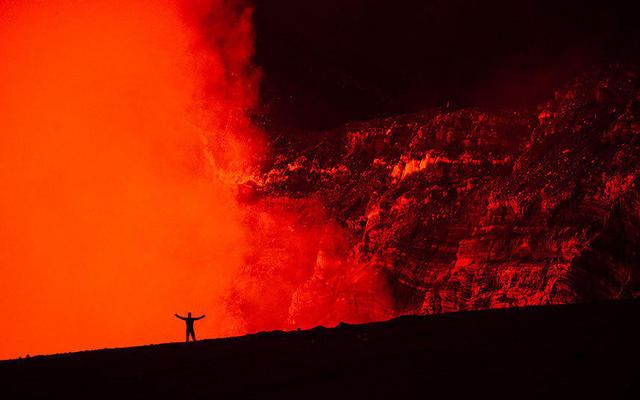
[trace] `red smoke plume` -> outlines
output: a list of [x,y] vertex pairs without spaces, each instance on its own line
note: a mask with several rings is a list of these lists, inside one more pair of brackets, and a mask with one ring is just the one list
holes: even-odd
[[280,329],[309,328],[319,325],[334,326],[341,322],[360,323],[386,319],[393,315],[392,299],[383,270],[373,265],[362,265],[352,249],[358,240],[338,225],[316,199],[291,198],[285,195],[268,195],[261,200],[244,206],[245,221],[251,228],[249,239],[250,247],[241,273],[236,276],[228,298],[231,311],[240,317],[244,331],[254,332],[263,329]]
[[250,65],[252,50],[251,9],[217,1],[183,2],[142,0],[134,1],[35,1],[3,2],[0,12],[3,23],[0,29],[0,112],[2,124],[0,139],[0,308],[2,331],[0,358],[20,355],[181,340],[183,325],[171,315],[189,311],[208,314],[199,324],[199,334],[210,337],[239,332],[236,324],[229,318],[222,301],[233,275],[242,265],[247,244],[239,210],[229,181],[250,167],[259,138],[244,115],[255,104],[257,75]]
[[[0,53],[4,61],[0,66],[0,246],[2,335],[0,358],[23,355],[182,340],[183,326],[172,313],[207,313],[196,329],[199,337],[215,337],[259,330],[364,321],[389,316],[383,280],[350,261],[348,240],[314,201],[271,197],[254,200],[238,195],[237,185],[253,180],[260,186],[260,178],[253,172],[264,154],[263,135],[249,122],[248,111],[256,105],[259,71],[252,66],[253,36],[250,5],[242,1],[207,0],[197,1],[31,1],[6,3],[1,6]],[[371,304],[376,297],[375,307],[353,307],[357,302]]]

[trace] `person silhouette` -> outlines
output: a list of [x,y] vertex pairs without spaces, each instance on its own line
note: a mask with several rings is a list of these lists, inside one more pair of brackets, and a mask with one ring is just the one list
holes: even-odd
[[196,341],[195,333],[194,328],[194,321],[201,319],[205,317],[205,315],[196,318],[192,318],[192,316],[190,312],[189,312],[187,317],[186,318],[178,315],[179,314],[173,314],[178,318],[184,320],[186,323],[186,342],[189,342],[189,337],[191,334],[193,341]]

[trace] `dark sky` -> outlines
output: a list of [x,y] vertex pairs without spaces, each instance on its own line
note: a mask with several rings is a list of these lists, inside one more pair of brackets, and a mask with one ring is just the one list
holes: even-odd
[[277,130],[286,127],[316,130],[330,128],[351,121],[414,111],[443,104],[450,99],[455,106],[531,107],[547,99],[557,86],[594,64],[627,61],[638,53],[640,30],[635,10],[631,9],[631,2],[539,1],[404,0],[264,0],[256,3],[256,62],[263,70],[262,97],[265,111],[269,116],[269,128]]

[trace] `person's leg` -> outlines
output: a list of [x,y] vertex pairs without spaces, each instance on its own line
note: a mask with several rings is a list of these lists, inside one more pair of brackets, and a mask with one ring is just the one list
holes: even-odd
[[189,335],[190,333],[188,327],[186,330],[186,341],[188,344],[189,340]]
[[195,331],[193,328],[191,331],[192,338],[194,342],[196,341],[195,332]]

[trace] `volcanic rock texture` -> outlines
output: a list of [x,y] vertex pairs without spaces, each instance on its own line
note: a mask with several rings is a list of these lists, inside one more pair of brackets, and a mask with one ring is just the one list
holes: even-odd
[[[267,203],[298,221],[297,226],[323,226],[301,233],[312,246],[305,254],[289,254],[300,263],[296,274],[272,266],[267,274],[284,282],[275,301],[261,296],[248,297],[246,287],[237,289],[246,297],[235,301],[242,314],[275,308],[263,301],[282,302],[281,313],[272,317],[271,325],[304,326],[348,320],[359,322],[407,313],[435,313],[475,309],[577,302],[608,298],[640,297],[640,78],[636,69],[615,66],[586,73],[556,92],[554,98],[538,107],[538,112],[447,108],[354,124],[324,133],[276,140],[273,145],[274,158],[258,182],[245,188],[246,203]],[[265,271],[255,259],[244,273],[258,283]],[[266,286],[256,292],[270,292]]]

